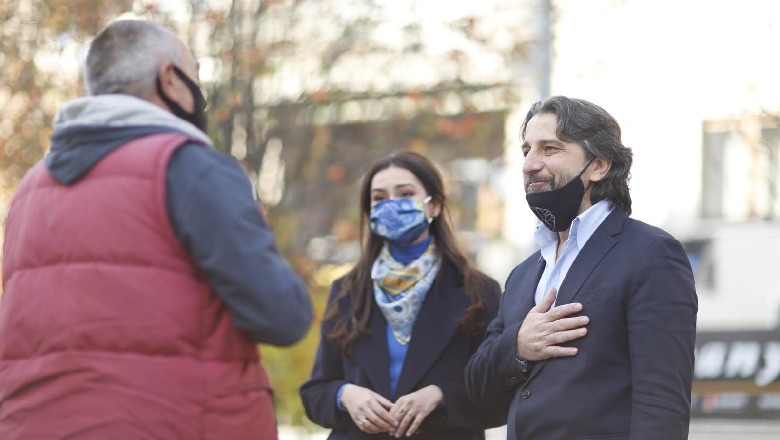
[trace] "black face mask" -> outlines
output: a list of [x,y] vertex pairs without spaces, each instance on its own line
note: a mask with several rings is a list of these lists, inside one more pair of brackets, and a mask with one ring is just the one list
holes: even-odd
[[180,69],[174,65],[174,73],[183,81],[190,91],[193,98],[194,105],[194,109],[192,113],[187,112],[177,103],[168,97],[163,92],[159,76],[156,81],[157,93],[163,101],[171,110],[173,114],[179,118],[189,122],[205,133],[206,131],[207,122],[205,109],[206,107],[206,101],[198,85]]
[[526,194],[526,199],[532,211],[547,228],[555,232],[561,232],[567,230],[578,213],[585,192],[585,188],[580,177],[595,159],[594,156],[578,175],[565,185],[557,189],[541,192],[534,192]]

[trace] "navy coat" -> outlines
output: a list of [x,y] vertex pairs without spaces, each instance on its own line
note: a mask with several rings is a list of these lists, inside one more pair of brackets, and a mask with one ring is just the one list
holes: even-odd
[[[460,286],[462,277],[452,264],[444,264],[426,297],[415,324],[402,371],[398,380],[395,396],[390,394],[389,357],[386,336],[386,320],[373,300],[368,328],[370,335],[358,339],[354,345],[352,359],[346,357],[338,343],[322,336],[313,368],[311,379],[301,387],[300,394],[308,417],[317,424],[333,430],[329,439],[364,439],[391,438],[385,433],[371,435],[360,431],[347,412],[337,409],[336,398],[339,387],[348,382],[371,389],[392,401],[400,397],[432,384],[439,386],[443,392],[445,404],[432,412],[422,424],[416,439],[457,439],[469,440],[484,439],[484,429],[506,424],[507,405],[476,405],[467,396],[463,379],[463,371],[468,360],[483,339],[486,325],[496,315],[500,294],[500,286],[492,278],[483,290],[483,299],[486,305],[482,318],[484,326],[478,335],[468,335],[456,325],[470,303]],[[339,310],[345,315],[349,309],[349,299],[345,297],[339,301]],[[333,301],[342,283],[339,279],[332,287],[328,305]]]
[[621,209],[615,209],[596,230],[574,261],[558,292],[557,305],[574,302],[583,303],[582,315],[590,317],[587,336],[567,344],[578,348],[578,355],[530,363],[529,374],[522,373],[515,357],[515,342],[522,321],[534,304],[534,294],[545,265],[540,253],[536,253],[515,268],[508,279],[498,315],[490,325],[486,339],[466,369],[467,387],[471,396],[479,402],[512,401],[508,422],[508,438],[522,440],[572,440],[576,439],[643,440],[687,440],[693,370],[697,300],[692,273],[686,254],[679,242],[663,231],[630,218]]

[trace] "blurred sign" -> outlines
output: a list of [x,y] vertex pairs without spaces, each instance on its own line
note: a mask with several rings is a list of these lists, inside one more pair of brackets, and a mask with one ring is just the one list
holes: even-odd
[[697,333],[696,356],[692,402],[692,417],[776,419],[780,417],[780,329],[764,331],[743,331],[701,332]]

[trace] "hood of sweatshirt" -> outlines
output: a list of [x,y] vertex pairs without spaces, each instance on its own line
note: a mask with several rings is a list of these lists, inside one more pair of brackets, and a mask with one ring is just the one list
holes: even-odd
[[147,101],[127,95],[112,94],[79,98],[65,104],[56,115],[50,151],[45,158],[46,167],[56,181],[68,185],[73,184],[83,177],[94,165],[117,148],[134,139],[155,134],[174,131],[184,134],[195,141],[214,147],[208,136],[190,123],[178,118],[171,113]]

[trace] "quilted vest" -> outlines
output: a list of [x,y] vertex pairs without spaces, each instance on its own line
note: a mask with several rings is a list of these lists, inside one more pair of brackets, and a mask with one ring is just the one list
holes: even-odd
[[7,218],[3,258],[3,294],[0,304],[0,439],[275,439],[277,435],[269,382],[254,343],[233,325],[229,310],[210,287],[174,234],[166,206],[166,174],[170,158],[177,148],[191,140],[179,134],[167,133],[144,137],[125,144],[102,159],[79,181],[70,187],[54,181],[41,161],[26,174],[11,204]]

